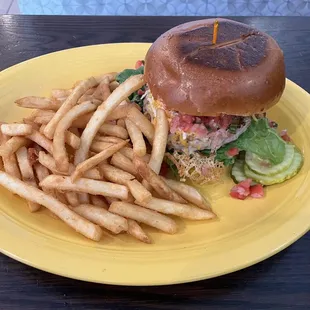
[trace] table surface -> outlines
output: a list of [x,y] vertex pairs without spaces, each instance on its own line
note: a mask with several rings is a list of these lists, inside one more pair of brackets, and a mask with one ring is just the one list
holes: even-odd
[[[310,309],[310,232],[287,249],[265,261],[243,270],[214,279],[187,284],[159,287],[121,287],[88,283],[69,279],[43,272],[22,264],[0,254],[0,309],[43,309],[143,309],[271,309]],[[0,16],[0,70],[33,57],[63,49],[94,44],[118,42],[152,42],[163,32],[174,26],[198,18],[186,17],[114,17],[42,16]],[[310,92],[310,18],[278,17],[249,17],[235,19],[257,27],[273,36],[284,51],[288,77]]]

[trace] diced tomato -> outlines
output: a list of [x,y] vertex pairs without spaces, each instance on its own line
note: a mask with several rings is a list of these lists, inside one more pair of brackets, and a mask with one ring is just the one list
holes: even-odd
[[139,96],[141,96],[146,92],[144,91],[141,89],[140,88],[137,92]]
[[251,179],[247,179],[239,183],[232,188],[230,192],[230,196],[233,198],[243,200],[249,196],[250,194],[250,186],[252,181]]
[[284,141],[289,142],[291,141],[291,139],[288,134],[287,131],[288,130],[282,130],[280,134],[281,137]]
[[232,148],[227,151],[227,155],[231,157],[233,157],[239,154],[239,149],[235,147]]
[[264,196],[264,190],[262,185],[261,184],[257,184],[250,187],[250,196],[253,198],[263,198]]
[[167,163],[163,161],[161,167],[160,173],[159,173],[160,175],[165,177],[168,173],[169,167]]
[[135,65],[135,69],[137,69],[142,66],[144,66],[144,62],[142,60],[138,60]]

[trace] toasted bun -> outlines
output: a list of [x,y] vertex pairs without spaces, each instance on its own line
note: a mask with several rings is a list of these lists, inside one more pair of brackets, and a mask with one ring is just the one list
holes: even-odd
[[250,115],[264,112],[279,101],[285,86],[285,68],[283,54],[275,40],[268,35],[244,24],[225,19],[217,19],[219,23],[217,43],[212,45],[214,19],[206,19],[183,24],[173,28],[163,34],[153,43],[146,56],[145,77],[154,99],[159,100],[168,109],[191,115],[212,116],[221,114],[240,115]]

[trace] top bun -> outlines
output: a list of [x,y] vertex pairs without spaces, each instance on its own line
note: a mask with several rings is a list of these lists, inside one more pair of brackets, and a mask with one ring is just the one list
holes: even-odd
[[[251,115],[261,113],[277,103],[283,92],[285,85],[285,69],[283,53],[275,40],[268,35],[249,26],[235,21],[217,18],[219,19],[208,19],[186,23],[173,28],[160,36],[151,46],[146,56],[145,62],[145,78],[155,100],[159,100],[167,109],[195,116],[215,116],[220,114],[241,115]],[[217,43],[212,45],[213,31],[213,25],[216,20],[219,21]]]

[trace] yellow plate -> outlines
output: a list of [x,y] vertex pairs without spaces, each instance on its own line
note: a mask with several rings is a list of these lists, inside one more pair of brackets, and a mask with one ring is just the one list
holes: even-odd
[[[88,240],[73,231],[60,221],[50,217],[44,210],[32,215],[28,211],[25,201],[1,188],[0,215],[0,246],[2,253],[27,264],[43,270],[68,277],[95,282],[125,285],[159,285],[186,282],[214,277],[241,269],[267,258],[288,246],[308,231],[310,224],[310,180],[309,176],[310,154],[310,95],[288,80],[285,92],[279,104],[270,111],[269,115],[291,134],[294,141],[301,149],[305,156],[305,162],[300,174],[284,184],[269,187],[266,192],[266,198],[240,201],[229,198],[228,194],[233,182],[227,178],[221,185],[204,187],[204,192],[212,199],[213,207],[220,220],[196,222],[178,220],[179,228],[178,234],[171,236],[147,228],[155,244],[145,245],[125,235],[113,237],[106,236],[98,243]],[[150,44],[131,43],[91,46],[63,51],[30,60],[10,68],[0,73],[0,113],[2,121],[18,121],[29,112],[14,106],[14,99],[28,95],[48,95],[51,89],[70,87],[75,81],[94,75],[110,71],[115,71],[134,66],[136,60],[143,58]]]

